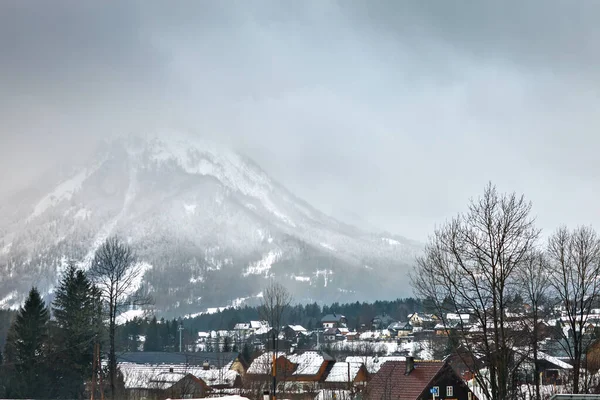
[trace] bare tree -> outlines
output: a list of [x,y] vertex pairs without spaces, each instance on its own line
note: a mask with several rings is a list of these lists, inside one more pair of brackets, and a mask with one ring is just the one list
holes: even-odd
[[486,188],[482,197],[471,201],[467,213],[459,215],[435,231],[425,250],[425,254],[417,259],[417,265],[411,277],[416,293],[421,297],[431,299],[444,325],[449,326],[445,316],[449,309],[459,314],[468,310],[475,322],[477,332],[471,331],[466,324],[460,324],[456,330],[457,345],[454,352],[471,372],[490,400],[510,399],[515,389],[513,378],[519,363],[515,358],[513,337],[505,321],[505,313],[509,304],[512,288],[515,284],[516,272],[533,248],[539,234],[530,215],[531,204],[515,194],[499,194],[494,186],[490,184]]
[[117,364],[115,348],[116,329],[117,329],[116,319],[123,306],[127,304],[143,305],[149,303],[149,298],[135,295],[137,283],[143,271],[138,264],[131,248],[117,237],[110,237],[96,251],[89,273],[99,290],[108,312],[109,353],[109,382],[112,398],[116,397],[117,373]]
[[541,251],[533,251],[524,261],[522,266],[519,270],[518,277],[518,281],[524,300],[528,305],[527,320],[524,326],[528,330],[529,338],[529,345],[532,355],[532,361],[534,365],[534,378],[535,400],[541,400],[540,385],[539,350],[539,343],[541,339],[540,325],[544,319],[544,317],[548,310],[543,307],[547,304],[547,295],[550,277],[549,276],[550,271],[547,258]]
[[290,293],[283,285],[272,281],[263,291],[263,295],[261,304],[259,308],[259,314],[262,320],[267,321],[271,327],[272,344],[273,348],[272,373],[272,399],[276,400],[277,382],[276,362],[279,344],[279,333],[284,321],[285,313],[287,312],[292,300]]
[[571,232],[563,226],[550,237],[548,245],[548,255],[552,266],[551,283],[556,295],[564,310],[564,317],[560,319],[566,323],[571,334],[560,329],[564,340],[564,348],[573,362],[573,393],[580,393],[580,375],[582,364],[582,359],[590,342],[584,335],[585,326],[600,292],[600,283],[598,279],[600,272],[600,241],[595,231],[589,227],[579,227]]

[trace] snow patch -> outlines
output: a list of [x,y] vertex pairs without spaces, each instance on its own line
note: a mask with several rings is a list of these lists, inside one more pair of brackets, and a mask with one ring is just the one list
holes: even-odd
[[104,161],[103,161],[92,167],[81,171],[71,178],[61,183],[51,192],[41,199],[36,205],[31,215],[27,218],[26,222],[30,221],[42,214],[49,208],[58,204],[63,201],[71,199],[76,192],[80,190],[84,182],[101,166]]
[[117,325],[122,325],[129,321],[133,320],[135,318],[140,318],[144,316],[145,312],[145,310],[139,309],[132,309],[134,310],[129,310],[122,313],[116,317],[115,321]]
[[9,253],[12,246],[12,242],[10,242],[0,249],[0,254],[7,254]]
[[205,281],[204,277],[200,276],[196,277],[192,276],[189,280],[189,282],[194,284],[199,282],[203,282]]
[[196,204],[185,204],[184,202],[184,209],[187,214],[191,215],[195,215],[197,206]]
[[92,213],[91,210],[85,209],[87,208],[83,208],[79,210],[78,210],[74,217],[76,219],[84,220],[89,219]]
[[256,262],[250,264],[246,270],[243,274],[243,276],[254,275],[260,275],[264,274],[267,278],[272,265],[281,257],[281,251],[271,251],[262,258],[262,259]]
[[175,132],[171,132],[168,140],[158,137],[152,138],[150,149],[152,159],[157,162],[174,162],[186,172],[190,174],[213,176],[230,189],[251,197],[258,199],[267,210],[289,226],[296,227],[295,223],[278,209],[270,198],[270,194],[273,190],[273,184],[267,175],[258,168],[254,167],[239,155],[232,151],[218,147],[214,144],[193,136]]
[[11,302],[16,299],[18,294],[16,290],[9,293],[4,298],[0,299],[0,308],[9,308],[15,310],[19,308],[19,304],[15,304]]
[[328,276],[332,275],[334,271],[330,270],[317,270],[315,273],[316,278],[317,278],[322,275],[324,279],[324,287],[327,287],[329,280]]
[[146,262],[137,262],[136,267],[139,271],[135,278],[132,280],[127,295],[133,295],[141,286],[144,274],[149,270],[153,268],[153,266]]
[[129,173],[129,184],[126,192],[123,206],[118,215],[102,227],[95,238],[92,246],[82,262],[79,263],[79,267],[85,270],[90,267],[96,251],[106,240],[112,233],[118,222],[125,216],[137,193],[137,172],[135,168],[130,168]]
[[292,278],[296,280],[296,281],[305,282],[310,282],[311,280],[311,278],[306,276],[300,276],[292,275]]
[[401,245],[401,242],[398,241],[390,238],[382,238],[381,240],[386,243],[393,246]]
[[321,246],[327,249],[336,252],[334,251],[338,251],[331,245],[326,243],[320,243]]

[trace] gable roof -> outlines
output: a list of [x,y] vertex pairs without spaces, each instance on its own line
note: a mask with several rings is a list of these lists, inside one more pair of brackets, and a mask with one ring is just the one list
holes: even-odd
[[[283,352],[277,352],[277,359],[284,356],[290,363],[294,364],[293,376],[308,375],[316,375],[325,361],[331,361],[334,359],[324,352],[310,351],[288,355]],[[250,366],[247,371],[248,374],[271,374],[273,352],[269,351],[264,353],[255,359]]]
[[445,362],[415,362],[415,368],[407,375],[405,374],[406,368],[406,361],[388,361],[382,365],[379,371],[373,377],[368,386],[369,398],[375,399],[388,398],[398,400],[416,400],[435,378],[445,367],[450,368]]
[[324,382],[335,383],[344,383],[353,382],[356,378],[361,368],[364,368],[363,364],[359,362],[336,362]]
[[321,321],[322,323],[327,322],[339,322],[343,319],[345,319],[345,316],[340,314],[334,313],[332,314],[328,314],[322,317]]
[[213,369],[205,370],[201,367],[196,366],[189,367],[181,365],[174,365],[164,364],[158,365],[127,363],[119,363],[118,365],[124,380],[125,389],[158,389],[163,390],[168,388],[179,381],[183,378],[190,375],[196,379],[200,379],[208,386],[233,386],[239,374],[235,371],[226,369]]
[[348,362],[365,364],[366,369],[370,374],[374,374],[378,372],[382,365],[388,361],[405,361],[407,357],[399,356],[387,356],[383,357],[373,356],[348,356],[345,361]]

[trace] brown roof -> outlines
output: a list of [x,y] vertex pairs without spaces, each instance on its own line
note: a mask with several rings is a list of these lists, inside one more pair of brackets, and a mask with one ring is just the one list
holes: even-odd
[[368,384],[368,398],[374,400],[383,399],[406,400],[416,400],[430,384],[435,377],[440,373],[446,364],[443,362],[421,362],[415,361],[413,370],[407,375],[405,374],[406,370],[406,361],[386,361]]

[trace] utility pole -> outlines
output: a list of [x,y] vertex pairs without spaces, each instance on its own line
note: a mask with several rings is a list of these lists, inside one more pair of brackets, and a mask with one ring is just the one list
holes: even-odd
[[180,324],[178,328],[179,334],[179,351],[181,354],[182,350],[182,332],[184,329],[181,321]]

